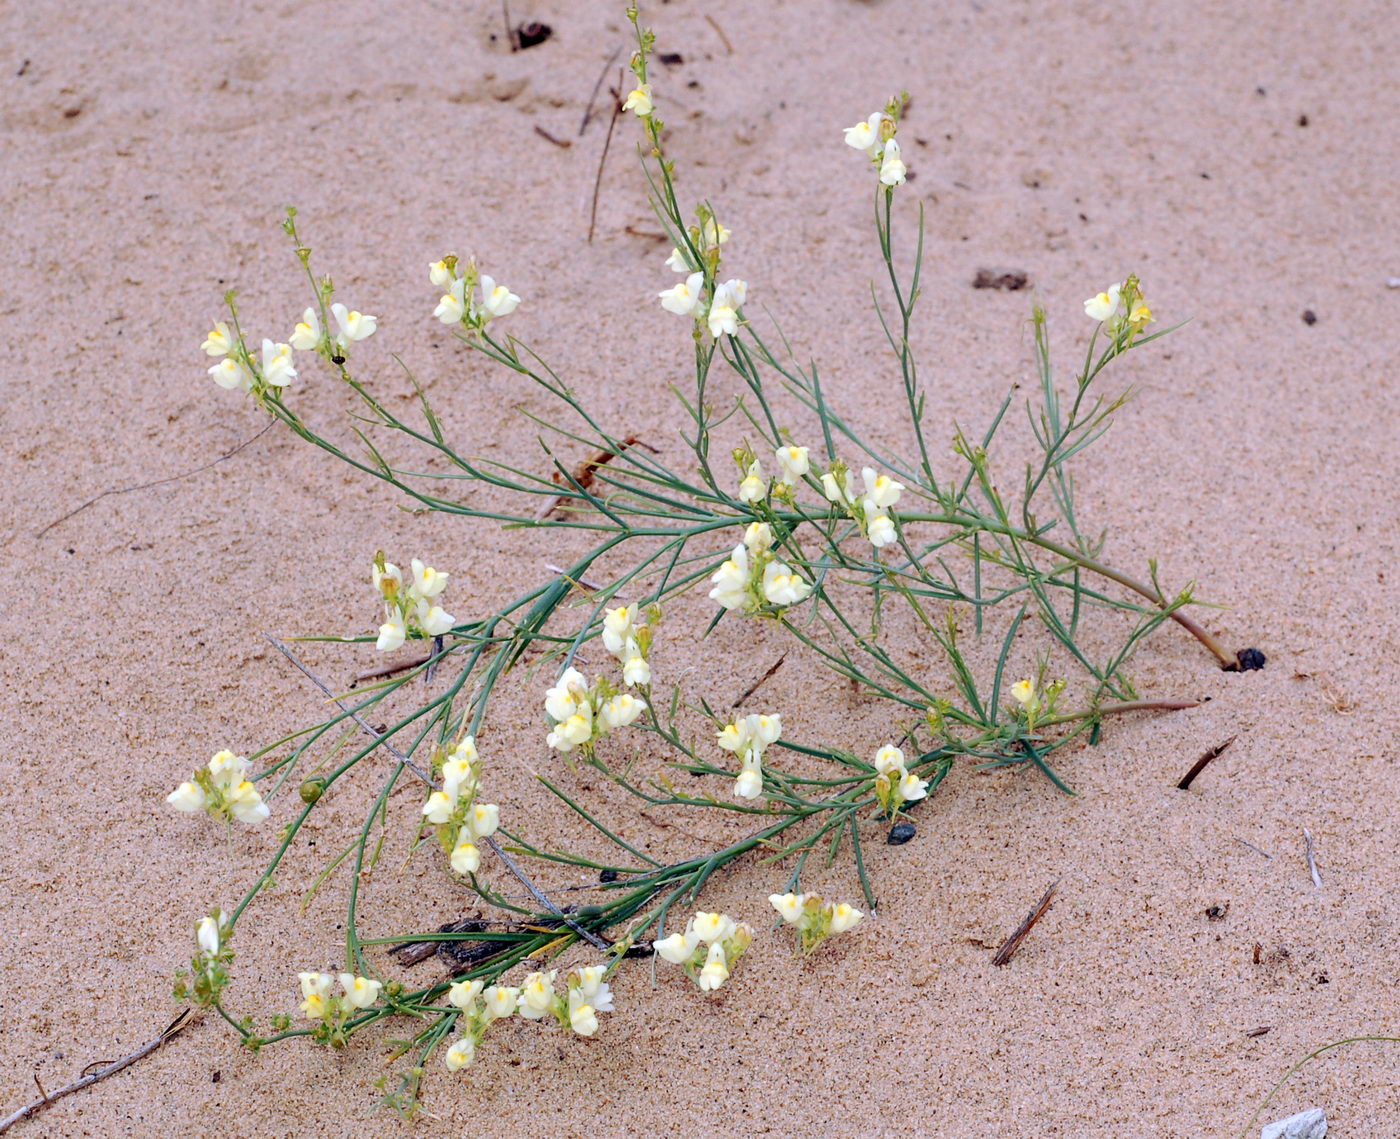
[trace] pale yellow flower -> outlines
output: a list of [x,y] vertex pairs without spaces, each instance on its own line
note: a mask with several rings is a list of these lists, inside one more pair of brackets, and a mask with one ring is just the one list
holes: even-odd
[[645,117],[653,114],[654,106],[650,84],[642,83],[628,94],[623,105],[623,110],[633,111],[640,117]]

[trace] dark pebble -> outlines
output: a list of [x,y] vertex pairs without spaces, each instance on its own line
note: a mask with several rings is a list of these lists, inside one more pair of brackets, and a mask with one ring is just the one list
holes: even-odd
[[1303,311],[1302,318],[1304,323],[1311,326],[1317,323],[1318,318],[1316,313],[1313,310],[1309,309]]
[[1009,291],[1018,291],[1027,288],[1029,283],[1028,272],[1012,269],[995,269],[981,268],[977,272],[971,287],[978,289],[991,289]]
[[601,883],[609,883],[617,881],[619,876],[617,871],[610,869],[603,869],[598,876]]
[[912,822],[904,821],[896,824],[890,829],[887,839],[888,845],[903,845],[915,837],[916,827]]
[[1266,662],[1266,655],[1256,648],[1247,648],[1237,653],[1238,666],[1237,671],[1245,671],[1262,670]]
[[552,26],[539,22],[529,22],[520,24],[516,32],[516,40],[521,51],[545,42],[553,35]]

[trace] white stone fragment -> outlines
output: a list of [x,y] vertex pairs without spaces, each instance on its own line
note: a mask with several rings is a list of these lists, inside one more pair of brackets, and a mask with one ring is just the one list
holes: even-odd
[[1272,1123],[1263,1128],[1260,1139],[1325,1139],[1327,1132],[1327,1123],[1324,1110],[1320,1108],[1312,1108]]

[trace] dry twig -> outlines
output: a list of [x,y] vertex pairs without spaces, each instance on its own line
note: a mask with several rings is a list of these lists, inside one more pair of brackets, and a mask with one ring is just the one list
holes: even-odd
[[562,149],[567,149],[572,147],[572,140],[560,139],[549,132],[536,123],[533,128],[536,133],[549,142]]
[[1030,931],[1049,909],[1060,880],[1056,879],[1048,888],[1037,905],[1027,916],[996,953],[991,961],[994,966],[1003,966],[1009,963]]
[[769,679],[779,670],[784,663],[786,658],[785,652],[755,681],[731,704],[731,708],[738,708],[750,697]]
[[433,654],[425,654],[413,658],[357,673],[351,686],[364,681],[389,676],[418,667],[433,659]]
[[34,535],[35,539],[43,537],[50,530],[106,497],[153,488],[186,478],[207,470],[236,455],[267,432],[277,422],[273,420],[256,433],[216,459],[186,472],[145,483],[130,486],[108,489],[89,499],[60,517],[50,522]]
[[1313,883],[1316,888],[1322,888],[1323,884],[1315,859],[1314,844],[1313,836],[1308,828],[1304,827],[1303,832],[1305,839],[1305,856]]
[[705,19],[716,32],[725,47],[727,54],[734,55],[734,47],[721,27],[712,15],[706,14]]
[[557,575],[567,577],[572,584],[594,591],[601,589],[601,585],[581,575],[569,575],[567,569],[551,563],[545,563],[545,569]]
[[616,123],[622,108],[621,92],[621,74],[620,72],[618,88],[613,91],[613,109],[595,177],[590,215],[590,224],[586,241],[591,244],[596,226],[596,217],[602,177]]
[[611,54],[601,70],[592,90],[582,118],[579,130],[579,138],[583,135],[591,119],[594,102],[608,72],[614,64],[623,49],[619,46]]
[[1235,740],[1238,736],[1231,736],[1223,742],[1207,750],[1195,763],[1177,785],[1178,789],[1188,790],[1191,784],[1206,766],[1226,750]]
[[21,1120],[31,1117],[63,1096],[87,1087],[120,1071],[154,1052],[189,1025],[194,1016],[194,1009],[187,1008],[155,1038],[137,1050],[115,1061],[105,1063],[97,1070],[57,1089],[52,1093],[46,1093],[40,1084],[41,1098],[30,1103],[0,1120],[0,1133],[4,1132]]
[[[592,486],[598,469],[605,464],[610,462],[631,446],[641,446],[654,454],[660,453],[656,449],[635,436],[628,436],[620,442],[616,450],[599,450],[578,466],[572,474],[572,480],[570,485],[586,491]],[[535,521],[544,521],[565,499],[577,497],[569,492],[549,497],[535,516]],[[552,477],[555,483],[563,482],[557,470]]]

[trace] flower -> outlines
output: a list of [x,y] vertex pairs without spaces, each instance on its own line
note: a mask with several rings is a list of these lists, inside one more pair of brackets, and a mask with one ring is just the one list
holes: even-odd
[[903,803],[916,801],[928,795],[928,781],[920,778],[907,770],[903,750],[892,744],[886,744],[877,751],[874,758],[874,766],[878,774],[873,781],[877,801],[892,818]]
[[644,686],[649,684],[651,679],[650,665],[640,654],[629,657],[624,663],[623,674],[624,683],[630,686]]
[[450,864],[453,871],[460,875],[465,876],[474,874],[479,870],[481,859],[479,848],[468,837],[462,839],[454,848],[450,857]]
[[435,308],[433,314],[442,323],[449,325],[460,323],[466,311],[465,289],[467,283],[460,278],[450,283]]
[[270,811],[252,782],[245,779],[232,788],[227,799],[228,809],[233,818],[245,823],[256,824],[269,817]]
[[338,979],[345,992],[346,1000],[356,1009],[367,1009],[375,1003],[382,988],[382,982],[342,972]]
[[1128,316],[1129,323],[1133,325],[1135,330],[1139,329],[1146,323],[1153,322],[1151,311],[1146,299],[1139,294],[1133,303]]
[[335,979],[329,974],[317,972],[303,972],[298,974],[303,1000],[299,1006],[308,1018],[314,1020],[324,1019],[328,1011],[328,1000],[331,986]]
[[430,822],[436,825],[441,825],[448,822],[453,812],[455,805],[453,801],[445,791],[435,790],[429,796],[422,809],[422,815]]
[[450,760],[474,763],[479,759],[479,753],[473,735],[466,735],[454,745],[448,754]]
[[201,349],[208,355],[212,357],[224,356],[234,349],[236,342],[227,323],[223,321],[215,322],[213,327],[202,344]]
[[903,770],[905,759],[903,751],[897,746],[887,743],[877,750],[874,759],[874,765],[877,771],[882,774],[889,774],[897,770]]
[[604,979],[608,969],[604,966],[590,966],[581,968],[571,975],[570,981],[571,987],[590,1002],[595,1010],[601,1012],[613,1011],[614,1005],[610,987]]
[[843,477],[839,482],[835,473],[830,471],[823,474],[821,480],[823,494],[830,501],[837,504],[849,504],[855,500],[855,495],[852,472],[847,470],[843,472]]
[[518,1010],[521,1016],[527,1019],[540,1019],[549,1014],[555,998],[554,981],[557,970],[546,972],[533,972],[524,979],[518,999]]
[[741,798],[752,799],[759,797],[762,792],[763,780],[760,762],[755,760],[744,765],[736,778],[734,790],[736,795]]
[[746,528],[743,541],[745,546],[752,554],[771,548],[776,542],[770,526],[765,522],[753,522]]
[[783,473],[781,481],[790,484],[796,484],[810,471],[809,448],[789,445],[778,449],[774,455]]
[[846,903],[836,904],[824,901],[817,895],[790,893],[783,895],[769,895],[769,901],[788,924],[792,925],[803,953],[809,953],[830,936],[847,931],[855,926],[864,915]]
[[854,927],[865,915],[844,902],[831,907],[830,914],[830,933],[835,934],[845,932]]
[[206,809],[207,797],[204,791],[195,783],[187,781],[180,784],[175,791],[166,797],[166,801],[178,810],[186,812],[197,812]]
[[554,687],[546,691],[545,708],[548,715],[557,722],[561,722],[578,712],[581,707],[587,707],[589,702],[587,681],[575,668],[569,667],[560,674]]
[[482,309],[484,320],[509,315],[518,307],[521,298],[503,285],[498,285],[493,277],[483,274],[479,277],[482,296]]
[[241,780],[247,769],[247,760],[226,749],[218,752],[209,760],[208,769],[218,786],[228,787]]
[[455,278],[445,259],[430,263],[429,268],[430,282],[440,289],[447,289]]
[[653,948],[656,954],[672,964],[682,964],[690,960],[700,942],[698,936],[694,934],[693,929],[687,929],[687,931],[654,941]]
[[683,281],[668,289],[661,291],[659,295],[663,309],[678,315],[687,316],[694,314],[702,300],[704,274],[700,272],[693,272]]
[[504,1018],[513,1014],[516,1010],[521,989],[514,987],[493,985],[485,991],[483,997],[486,1016],[492,1020]]
[[858,150],[866,151],[872,158],[877,155],[881,146],[881,125],[887,117],[884,112],[878,111],[873,113],[864,121],[844,130],[844,139],[846,144]]
[[204,916],[196,921],[196,942],[201,952],[210,956],[216,956],[220,949],[222,929],[222,912],[217,916]]
[[892,519],[886,514],[882,512],[867,516],[867,536],[875,549],[881,549],[897,540],[897,533]]
[[463,1036],[457,1040],[449,1047],[444,1056],[444,1063],[449,1070],[456,1071],[468,1066],[473,1062],[476,1048],[474,1040],[469,1036]]
[[394,651],[403,645],[406,639],[407,631],[403,615],[393,612],[379,628],[376,646],[379,651]]
[[442,636],[451,630],[456,619],[439,606],[431,605],[427,599],[421,598],[415,603],[414,617],[423,634],[432,637]]
[[392,563],[382,562],[374,562],[372,566],[372,577],[374,588],[387,598],[392,598],[403,585],[403,578],[400,569]]
[[882,153],[882,160],[879,177],[880,181],[883,185],[891,187],[902,184],[906,181],[907,168],[900,155],[900,149],[897,140],[892,137],[885,142]]
[[591,1037],[597,1032],[599,1025],[598,1019],[594,1008],[586,1003],[575,1001],[571,993],[569,1012],[570,1027],[580,1036]]
[[758,460],[754,460],[748,467],[744,478],[740,483],[738,495],[740,500],[751,504],[759,501],[765,497],[768,487],[768,482],[764,475],[761,464]]
[[321,328],[316,310],[308,307],[304,312],[301,321],[296,325],[290,338],[291,347],[298,350],[316,350],[321,342]]
[[269,811],[252,781],[247,780],[248,760],[227,750],[222,750],[214,755],[207,766],[196,771],[193,780],[182,783],[165,800],[178,810],[188,812],[205,811],[215,819],[232,819],[251,824],[259,823],[269,817]]
[[698,912],[692,920],[692,928],[699,941],[712,945],[732,937],[737,927],[734,919],[725,914],[717,913]]
[[1024,679],[1013,684],[1010,690],[1012,697],[1024,708],[1029,709],[1036,700],[1035,684],[1029,679]]
[[609,729],[613,730],[628,726],[638,719],[644,710],[644,703],[629,694],[624,693],[614,697],[605,703],[600,711],[600,717]]
[[468,821],[473,836],[477,838],[485,838],[494,835],[499,827],[500,817],[500,807],[496,804],[477,803],[472,806]]
[[254,384],[254,377],[243,362],[227,355],[220,363],[209,368],[209,374],[219,386],[231,390],[251,390]]
[[690,274],[694,268],[690,263],[686,254],[677,248],[673,248],[665,263],[666,267],[671,268],[674,272]]
[[898,785],[898,789],[903,802],[911,802],[926,798],[928,791],[928,781],[917,777],[914,773],[905,772]]
[[654,109],[650,84],[642,83],[628,94],[623,105],[623,111],[629,110],[633,111],[640,117],[645,117],[651,115]]
[[745,608],[749,600],[749,567],[748,550],[742,543],[734,547],[730,558],[723,563],[710,579],[714,586],[708,596],[725,609]]
[[557,725],[547,738],[547,745],[566,754],[577,746],[588,743],[592,738],[592,725],[589,719],[581,713],[576,713]]
[[615,656],[621,653],[632,635],[637,614],[636,608],[624,605],[614,608],[605,609],[602,632],[602,640],[607,651]]
[[[753,932],[748,925],[737,923],[727,915],[701,912],[694,915],[684,933],[657,940],[654,944],[655,952],[667,961],[681,965],[703,991],[712,991],[724,983],[735,964],[752,942]],[[702,942],[709,945],[703,953],[697,952]]]
[[[714,216],[708,216],[704,220],[699,232],[698,242],[705,253],[712,253],[729,240],[731,233],[730,229],[718,223]],[[743,282],[730,282],[742,286]]]
[[801,918],[807,895],[790,892],[784,895],[773,894],[768,897],[770,902],[787,923],[796,923]]
[[330,308],[340,330],[338,341],[343,348],[349,342],[364,340],[373,334],[377,329],[377,317],[352,310],[347,310],[346,306],[340,303],[335,303]]
[[1095,295],[1084,302],[1085,314],[1095,321],[1106,322],[1110,320],[1117,314],[1121,300],[1121,285],[1115,283],[1105,291]]
[[880,474],[870,467],[863,467],[862,478],[865,488],[863,503],[867,511],[886,510],[896,505],[905,486],[886,475]]
[[717,741],[720,747],[728,751],[737,752],[747,744],[748,740],[741,723],[729,723],[717,734]]
[[780,714],[751,714],[746,716],[742,722],[743,730],[746,736],[760,751],[780,738],[782,731],[782,723]]
[[442,792],[454,805],[464,790],[470,791],[474,783],[474,776],[472,770],[472,760],[454,754],[445,760],[442,766],[443,785]]
[[723,945],[716,943],[710,946],[705,964],[699,974],[698,983],[702,991],[713,991],[722,985],[730,976],[730,972]]
[[262,342],[262,368],[264,381],[271,386],[280,387],[285,386],[298,376],[293,364],[291,345],[284,343],[275,343],[265,338]]
[[733,335],[737,333],[739,321],[738,310],[745,303],[747,288],[746,282],[736,279],[732,279],[717,286],[712,297],[708,317],[709,330],[715,338],[725,334]]
[[477,979],[458,981],[451,986],[448,993],[448,1001],[460,1010],[470,1010],[483,988],[483,982]]
[[811,585],[798,576],[784,562],[772,561],[765,567],[763,577],[763,590],[765,598],[773,605],[786,606],[798,604],[808,596],[811,590]]
[[414,558],[411,562],[413,584],[412,588],[419,598],[431,598],[441,593],[446,586],[450,575],[426,566],[421,560]]

